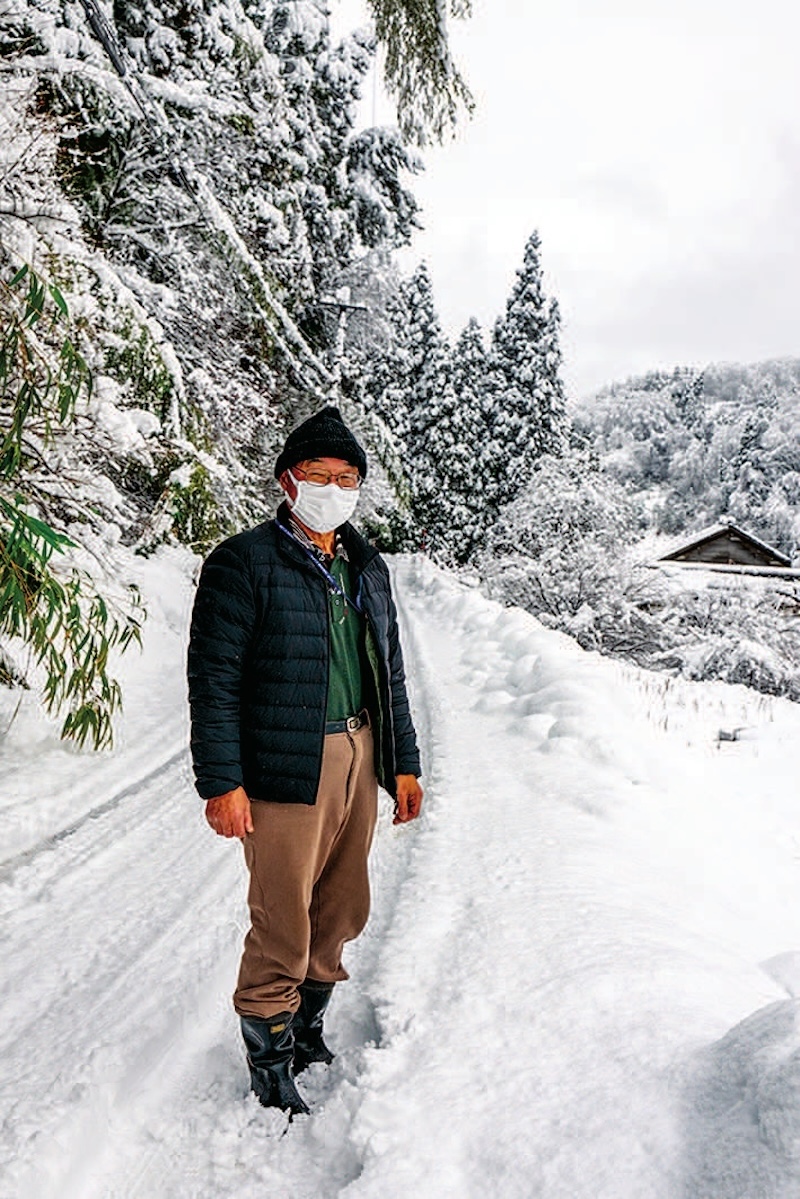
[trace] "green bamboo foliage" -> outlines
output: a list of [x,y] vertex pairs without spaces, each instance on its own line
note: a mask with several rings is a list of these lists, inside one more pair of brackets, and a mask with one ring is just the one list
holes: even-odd
[[0,284],[3,303],[0,319],[0,644],[26,646],[31,668],[42,678],[41,693],[48,712],[64,716],[61,734],[81,746],[110,747],[113,740],[112,716],[122,703],[119,684],[108,672],[110,653],[140,642],[144,612],[137,589],[131,587],[124,608],[102,596],[90,575],[62,556],[76,545],[65,533],[56,530],[34,504],[26,486],[26,469],[33,461],[40,463],[58,430],[71,422],[80,393],[91,389],[91,377],[86,364],[67,333],[68,309],[60,290],[24,266],[7,283]]

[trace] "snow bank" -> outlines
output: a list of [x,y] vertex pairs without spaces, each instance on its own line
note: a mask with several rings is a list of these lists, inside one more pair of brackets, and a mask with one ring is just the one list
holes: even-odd
[[691,1179],[686,1193],[706,1199],[766,1196],[794,1199],[800,1191],[800,1001],[793,999],[773,1003],[738,1024],[725,1037],[697,1056],[692,1080],[687,1089],[686,1134]]

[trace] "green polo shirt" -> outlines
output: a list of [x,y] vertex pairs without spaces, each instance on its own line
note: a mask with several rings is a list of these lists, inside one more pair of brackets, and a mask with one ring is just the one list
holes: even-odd
[[[329,588],[330,648],[326,721],[338,721],[357,714],[365,705],[364,671],[367,666],[365,645],[365,618],[342,595]],[[338,554],[328,563],[328,569],[349,597],[353,595],[349,564],[342,555]]]

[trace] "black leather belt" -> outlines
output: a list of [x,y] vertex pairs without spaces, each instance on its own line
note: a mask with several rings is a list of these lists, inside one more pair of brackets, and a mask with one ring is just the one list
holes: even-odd
[[326,722],[325,729],[325,735],[346,732],[355,732],[369,724],[369,715],[367,709],[363,709],[356,715],[342,720]]

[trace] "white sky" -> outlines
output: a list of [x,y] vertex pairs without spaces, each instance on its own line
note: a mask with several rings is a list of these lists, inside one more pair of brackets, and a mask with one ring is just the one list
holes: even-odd
[[[462,124],[455,143],[425,151],[426,172],[413,183],[426,223],[405,266],[424,258],[430,266],[439,313],[448,332],[456,334],[472,314],[488,327],[502,310],[529,233],[538,227],[548,290],[559,299],[563,318],[564,377],[571,393],[580,394],[618,377],[658,366],[800,354],[800,124],[800,7],[785,0],[659,0],[622,0],[527,3],[523,0],[475,0],[472,19],[451,24],[452,48],[477,100],[475,118]],[[366,24],[361,0],[333,0],[335,26]],[[392,118],[379,97],[376,118],[385,123]]]

